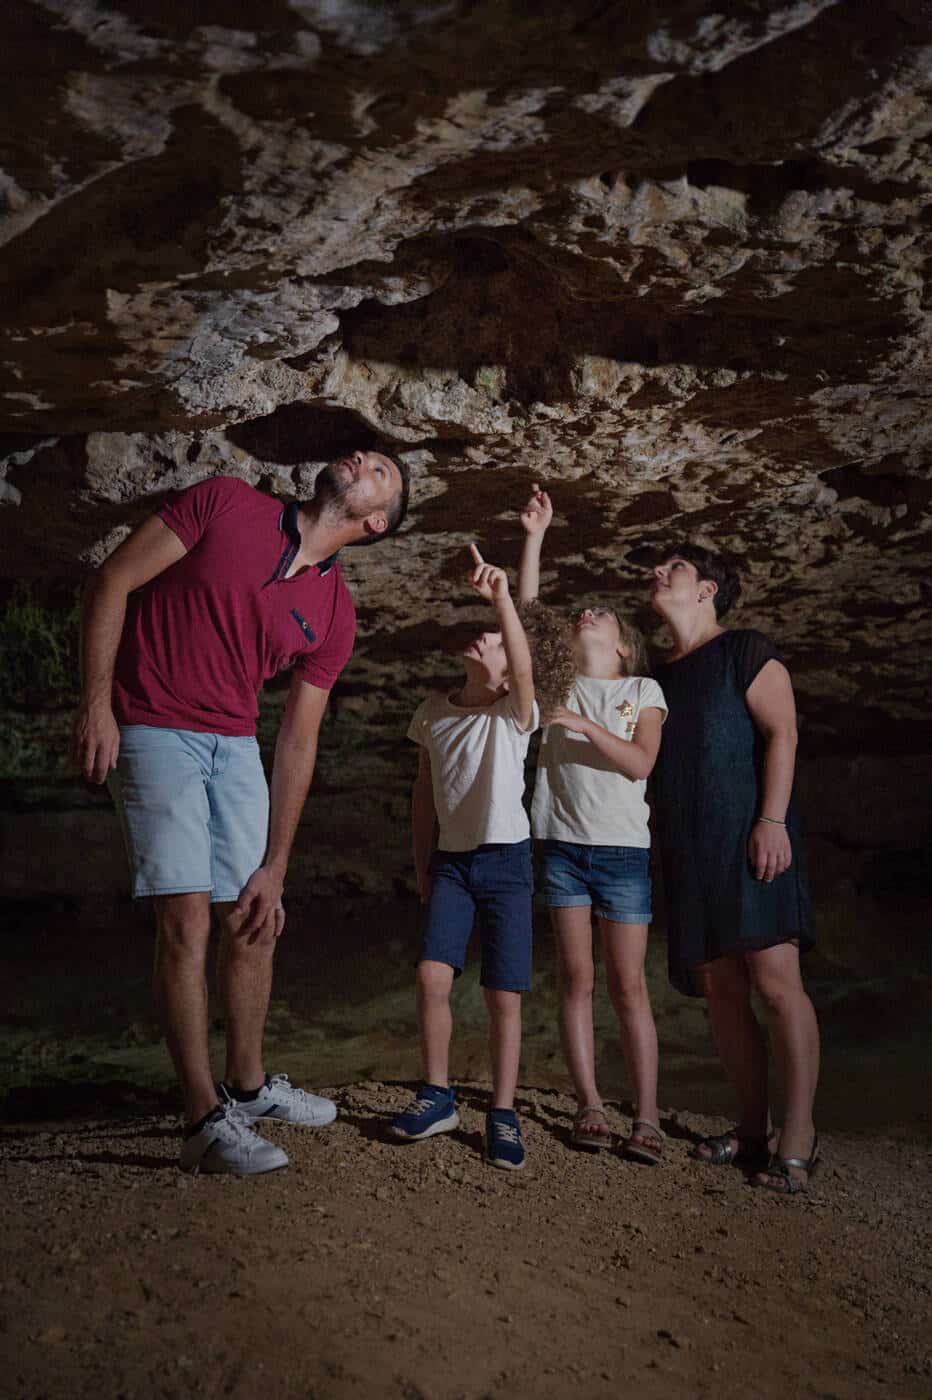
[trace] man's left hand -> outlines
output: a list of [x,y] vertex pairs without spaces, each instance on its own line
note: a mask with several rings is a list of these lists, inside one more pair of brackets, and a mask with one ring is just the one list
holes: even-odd
[[285,920],[285,913],[282,905],[283,877],[271,868],[263,866],[254,872],[242,890],[233,911],[235,917],[242,920],[238,932],[243,936],[254,938],[262,933],[277,939],[283,931]]

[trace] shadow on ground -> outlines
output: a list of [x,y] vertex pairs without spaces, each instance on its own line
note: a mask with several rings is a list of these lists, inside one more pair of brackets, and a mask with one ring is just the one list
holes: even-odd
[[[145,910],[126,906],[125,925],[116,931],[75,920],[72,911],[20,910],[0,949],[0,1116],[9,1124],[169,1113],[178,1109],[171,1069],[152,1011],[150,992],[152,932]],[[347,1084],[369,1078],[414,1083],[419,1072],[413,991],[418,912],[413,900],[361,900],[292,904],[287,932],[280,945],[267,1037],[269,1067],[306,1084]],[[818,1115],[824,1129],[915,1130],[924,1111],[923,1066],[928,1060],[928,1033],[922,1007],[926,988],[921,978],[860,977],[813,952],[806,962],[807,980],[818,1008],[825,1045]],[[648,976],[661,1045],[661,1105],[726,1116],[732,1108],[713,1053],[704,1002],[680,997],[667,985],[663,936],[655,932],[649,945]],[[562,1092],[569,1087],[558,1036],[551,936],[542,916],[537,920],[535,985],[525,999],[522,1083]],[[487,1076],[485,1009],[474,960],[453,988],[455,1027],[452,1067],[454,1078],[482,1080]],[[629,1094],[603,978],[598,979],[595,1009],[600,1086],[607,1100],[625,1106]],[[212,1044],[218,1073],[222,1065],[223,1020],[212,1000]]]

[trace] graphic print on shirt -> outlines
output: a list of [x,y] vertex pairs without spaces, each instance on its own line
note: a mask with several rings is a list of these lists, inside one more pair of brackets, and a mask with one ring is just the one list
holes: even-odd
[[625,699],[622,704],[615,707],[625,724],[619,737],[621,737],[629,741],[633,739],[635,729],[637,721],[633,705],[629,699]]

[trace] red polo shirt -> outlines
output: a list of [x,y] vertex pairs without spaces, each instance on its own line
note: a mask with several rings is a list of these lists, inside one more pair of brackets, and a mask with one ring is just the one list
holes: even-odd
[[286,506],[238,479],[218,475],[170,497],[157,512],[187,548],[184,557],[130,596],[114,672],[113,707],[118,722],[238,736],[255,734],[259,691],[266,680],[293,664],[301,679],[321,689],[330,689],[352,652],[356,619],[351,596],[333,557],[286,579],[300,544],[295,506]]

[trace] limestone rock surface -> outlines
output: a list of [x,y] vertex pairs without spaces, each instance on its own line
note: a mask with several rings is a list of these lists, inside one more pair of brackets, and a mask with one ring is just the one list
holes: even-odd
[[416,475],[410,528],[394,543],[347,558],[360,607],[361,641],[345,693],[398,714],[438,669],[448,627],[478,618],[460,583],[464,544],[474,535],[513,565],[519,548],[516,512],[532,480],[545,481],[558,505],[545,579],[553,599],[642,604],[646,568],[669,539],[713,541],[743,561],[749,589],[738,621],[778,635],[793,663],[809,739],[816,747],[917,749],[928,737],[929,323],[922,296],[929,246],[932,26],[923,0],[628,0],[626,4],[445,0],[6,0],[1,64],[7,111],[0,133],[0,513],[3,577],[79,576],[169,489],[226,470],[279,493],[301,496],[330,455],[381,436],[403,454]]

